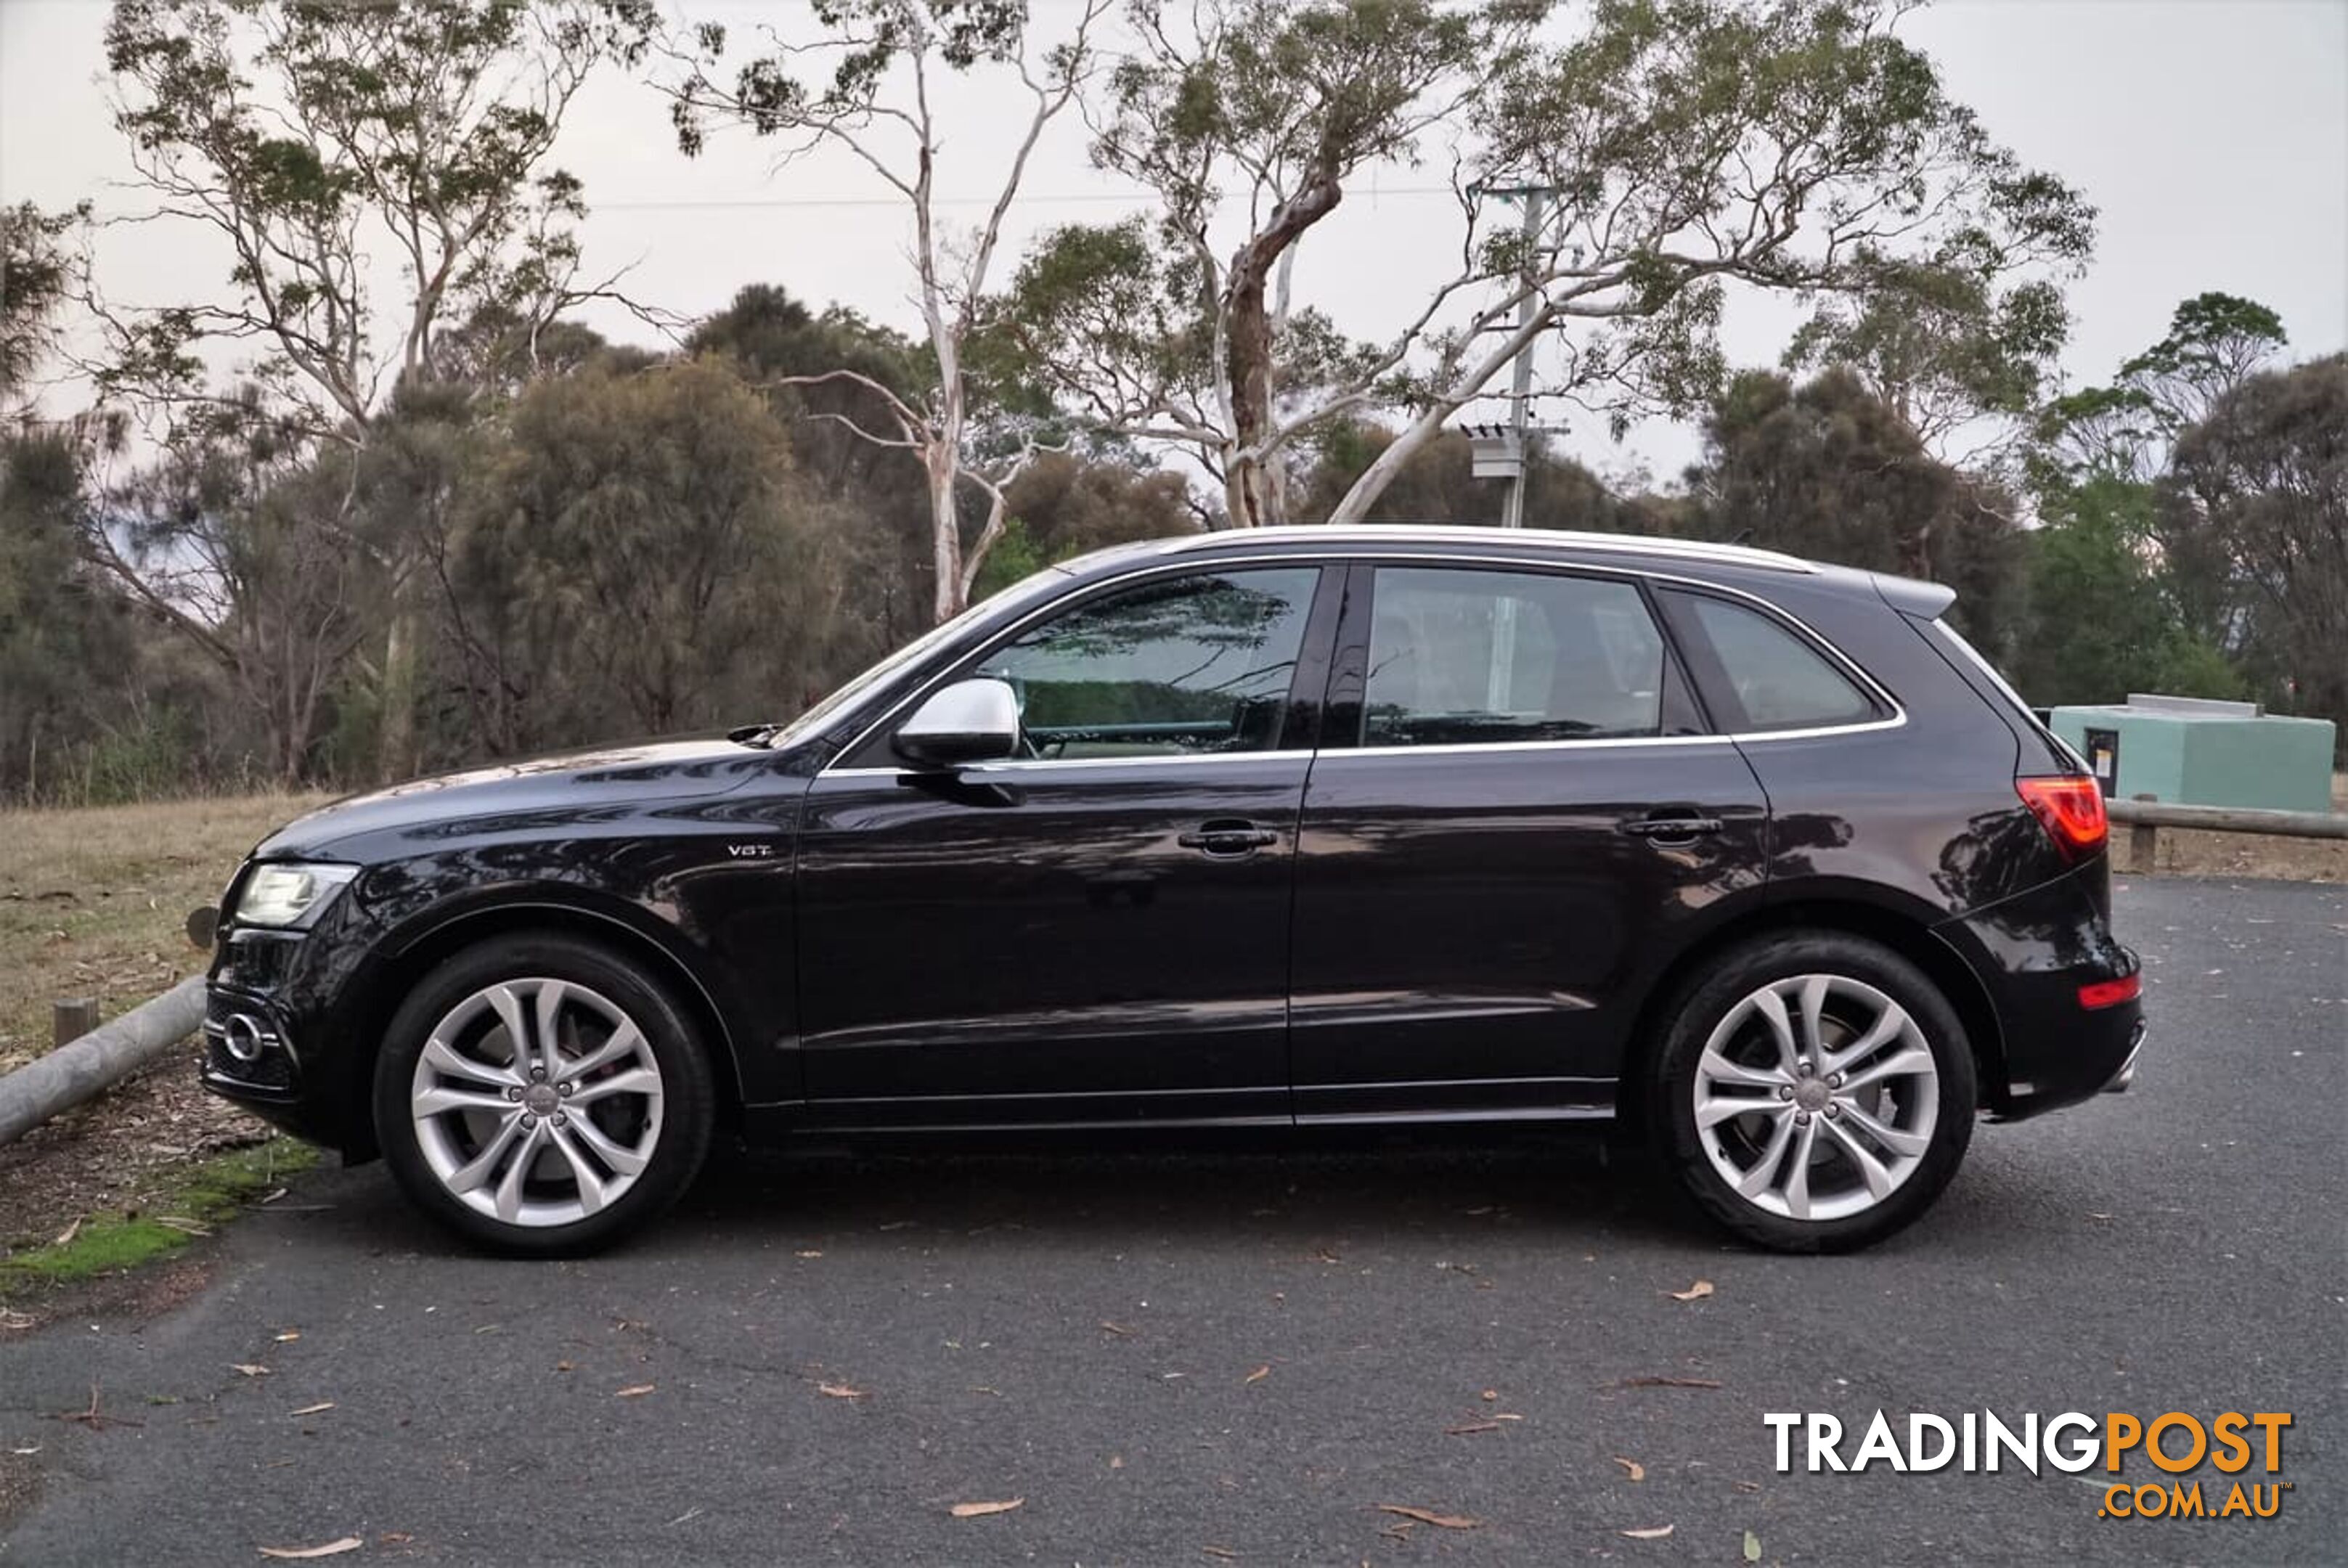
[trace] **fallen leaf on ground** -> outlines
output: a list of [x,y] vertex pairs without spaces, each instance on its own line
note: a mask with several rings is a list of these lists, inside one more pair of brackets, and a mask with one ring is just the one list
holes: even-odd
[[1102,1320],[1097,1326],[1104,1331],[1118,1337],[1130,1337],[1134,1331],[1129,1327],[1109,1320]]
[[656,1384],[648,1383],[626,1387],[615,1392],[615,1398],[633,1398],[647,1395],[655,1390]]
[[263,1546],[258,1549],[262,1556],[275,1559],[296,1560],[322,1558],[360,1549],[364,1543],[363,1539],[353,1534],[314,1547],[293,1548]]
[[1468,1516],[1441,1514],[1426,1510],[1404,1505],[1378,1504],[1377,1511],[1445,1529],[1462,1530],[1479,1528],[1481,1521]]
[[401,1544],[410,1542],[413,1539],[412,1533],[404,1532],[384,1532],[378,1537],[379,1542],[386,1544]]
[[1715,1294],[1715,1286],[1710,1280],[1699,1278],[1687,1290],[1666,1292],[1674,1299],[1684,1302],[1707,1297]]
[[828,1383],[819,1383],[819,1388],[821,1394],[831,1398],[848,1399],[859,1399],[868,1397],[868,1392],[850,1386]]
[[295,1418],[320,1413],[335,1408],[334,1401],[322,1401],[295,1409],[289,1413]]
[[1700,1378],[1662,1376],[1643,1376],[1622,1379],[1615,1386],[1626,1389],[1653,1387],[1716,1389],[1723,1386],[1718,1380]]
[[1758,1563],[1762,1555],[1761,1544],[1756,1533],[1749,1529],[1743,1532],[1743,1553],[1744,1560],[1748,1563]]
[[300,1330],[289,1329],[274,1336],[275,1342],[283,1343],[299,1340],[302,1337]]
[[270,1375],[270,1368],[263,1365],[242,1363],[231,1364],[233,1369],[249,1378],[256,1378]]
[[1202,1545],[1200,1549],[1201,1553],[1223,1560],[1236,1561],[1239,1554],[1231,1549],[1218,1545]]
[[821,1250],[798,1250],[794,1255],[802,1259],[810,1259],[819,1258],[823,1255]]
[[1010,1500],[957,1503],[951,1506],[950,1514],[956,1518],[970,1518],[1007,1512],[1022,1506],[1025,1501],[1023,1497]]
[[1249,1385],[1267,1378],[1272,1368],[1267,1364],[1257,1368],[1244,1378],[1243,1382]]
[[1466,1435],[1499,1430],[1502,1424],[1496,1420],[1489,1420],[1444,1428],[1445,1435]]
[[1672,1535],[1674,1527],[1669,1523],[1661,1526],[1643,1529],[1627,1529],[1618,1532],[1622,1537],[1637,1540],[1659,1540]]
[[192,1219],[182,1216],[157,1215],[154,1222],[170,1229],[199,1237],[210,1237],[213,1233],[210,1228]]
[[1644,1467],[1637,1461],[1620,1456],[1613,1456],[1613,1461],[1623,1468],[1630,1481],[1636,1482],[1643,1481],[1645,1474]]
[[60,1247],[69,1245],[77,1235],[83,1223],[81,1218],[76,1217],[55,1239],[52,1245]]
[[568,1360],[559,1360],[554,1367],[559,1373],[569,1373],[574,1369],[574,1364]]

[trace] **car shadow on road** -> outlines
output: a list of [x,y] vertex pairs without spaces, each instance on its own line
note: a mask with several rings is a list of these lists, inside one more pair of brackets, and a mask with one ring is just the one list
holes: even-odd
[[1241,1235],[1316,1237],[1377,1235],[1437,1236],[1503,1224],[1559,1240],[1640,1237],[1669,1248],[1719,1243],[1645,1155],[1594,1137],[1525,1139],[1476,1146],[1391,1137],[1352,1139],[1299,1148],[1215,1141],[1154,1140],[1140,1149],[928,1149],[905,1153],[833,1154],[729,1150],[713,1162],[670,1224],[736,1235],[781,1228],[798,1234],[920,1228],[965,1234],[1016,1229],[1084,1247],[1142,1236],[1176,1243]]
[[[1089,1141],[1059,1147],[925,1146],[900,1151],[720,1147],[675,1210],[623,1249],[630,1256],[788,1244],[865,1233],[1018,1234],[1081,1249],[1147,1237],[1173,1244],[1245,1236],[1313,1243],[1344,1237],[1441,1238],[1504,1229],[1550,1245],[1632,1244],[1675,1251],[1725,1244],[1675,1193],[1666,1173],[1643,1152],[1594,1136],[1504,1137],[1467,1145],[1437,1138],[1384,1135],[1283,1145],[1220,1137],[1154,1137],[1139,1147],[1107,1149]],[[332,1206],[308,1214],[339,1240],[375,1250],[456,1253],[465,1249],[406,1204],[380,1163],[325,1178],[315,1194]]]
[[[819,1246],[860,1234],[963,1237],[1021,1235],[1029,1243],[1081,1251],[1148,1242],[1167,1246],[1248,1239],[1311,1247],[1340,1240],[1438,1246],[1504,1235],[1546,1248],[1689,1254],[1746,1250],[1700,1217],[1653,1155],[1615,1137],[1512,1132],[1476,1137],[1379,1132],[1297,1143],[1268,1137],[1159,1134],[1110,1147],[1095,1139],[1050,1143],[749,1148],[722,1143],[676,1210],[620,1249],[629,1258],[706,1256],[746,1248]],[[1967,1173],[1921,1224],[1870,1249],[1875,1255],[1925,1250],[1978,1261],[2108,1235],[2092,1204],[2032,1187],[2032,1175],[1994,1168]],[[366,1250],[457,1255],[467,1250],[408,1207],[378,1163],[332,1179],[316,1240]]]

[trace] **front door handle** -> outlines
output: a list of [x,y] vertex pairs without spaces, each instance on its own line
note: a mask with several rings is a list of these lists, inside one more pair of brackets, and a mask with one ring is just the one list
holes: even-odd
[[1177,841],[1181,847],[1196,849],[1212,857],[1241,857],[1279,842],[1280,834],[1241,820],[1218,820],[1202,824],[1199,829],[1179,835]]
[[1720,818],[1689,815],[1652,815],[1622,823],[1622,832],[1654,842],[1683,842],[1722,831],[1725,825]]

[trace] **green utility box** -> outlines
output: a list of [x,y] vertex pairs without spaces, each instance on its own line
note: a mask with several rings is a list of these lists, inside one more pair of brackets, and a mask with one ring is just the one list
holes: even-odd
[[2143,795],[2169,804],[2318,812],[2330,811],[2334,726],[2330,721],[2267,715],[2257,704],[2131,693],[2124,705],[2055,707],[2050,727],[2086,759],[2107,796],[2125,799]]

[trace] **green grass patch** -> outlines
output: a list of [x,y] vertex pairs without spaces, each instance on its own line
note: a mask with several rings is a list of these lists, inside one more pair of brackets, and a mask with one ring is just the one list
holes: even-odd
[[281,1184],[284,1178],[317,1163],[318,1150],[297,1140],[283,1136],[191,1164],[148,1193],[136,1208],[86,1216],[67,1239],[33,1247],[0,1262],[0,1299],[28,1287],[64,1285],[131,1269],[184,1247],[202,1231],[232,1220],[242,1209]]

